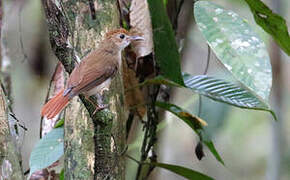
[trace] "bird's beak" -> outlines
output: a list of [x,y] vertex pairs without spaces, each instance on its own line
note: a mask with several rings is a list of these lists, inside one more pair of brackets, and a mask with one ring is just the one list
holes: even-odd
[[133,41],[138,41],[143,40],[141,41],[145,40],[143,37],[139,36],[130,36],[130,40]]

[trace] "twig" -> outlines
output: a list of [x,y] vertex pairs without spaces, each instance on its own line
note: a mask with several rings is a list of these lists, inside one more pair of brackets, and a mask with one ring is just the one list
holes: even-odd
[[96,18],[96,12],[93,0],[89,0],[89,5],[91,13],[92,19],[95,20]]
[[[204,156],[203,147],[201,141],[202,141],[202,137],[199,131],[198,134],[200,139],[198,144],[195,149],[195,152],[199,160]],[[208,44],[208,47],[207,60],[205,69],[203,73],[203,75],[206,75],[208,71],[209,65],[211,54],[211,50]],[[199,95],[199,100],[198,113],[198,117],[202,116],[201,115],[202,109],[202,97],[203,96]],[[199,152],[200,154],[196,153]]]
[[[147,159],[148,155],[148,154],[154,145],[157,139],[156,137],[156,133],[158,121],[158,115],[155,108],[155,102],[157,98],[157,96],[159,92],[160,86],[153,85],[147,87],[148,89],[148,97],[150,97],[150,101],[151,101],[148,105],[147,118],[147,122],[145,122],[144,126],[145,130],[144,137],[141,149],[141,161],[145,161]],[[136,177],[138,178],[140,175],[142,168],[142,164],[139,164]]]
[[14,113],[10,110],[9,115],[17,122],[17,126],[18,124],[23,130],[27,131],[28,130],[25,126],[25,123],[24,125],[20,124],[20,121],[19,120]]
[[131,160],[135,162],[140,165],[143,163],[141,162],[140,162],[134,158],[127,154],[125,154],[125,158],[126,157]]
[[184,0],[181,0],[178,6],[175,18],[174,21],[173,28],[176,32],[178,25],[178,18],[181,11],[182,6],[184,2]]
[[[207,60],[205,69],[203,73],[203,75],[206,75],[208,71],[210,59],[211,54],[211,50],[208,44],[208,49]],[[198,116],[199,118],[201,114],[202,104],[202,98],[200,94],[199,97],[199,103],[198,112]]]
[[134,119],[136,111],[134,110],[130,110],[129,113],[128,118],[126,122],[126,139],[128,140],[129,133]]
[[23,7],[23,4],[22,6],[20,2],[20,5],[18,13],[18,26],[19,40],[21,51],[21,52],[23,55],[23,57],[22,62],[23,62],[28,59],[28,55],[25,53],[23,41],[22,32],[22,26],[21,15]]
[[[18,124],[20,128],[21,127],[23,130],[27,131],[28,129],[26,127],[24,121],[22,126],[22,124],[20,124],[20,120],[18,119],[13,111],[12,107],[11,107],[10,103],[8,103],[9,115],[17,122],[17,126]],[[3,91],[5,97],[8,97],[7,93],[3,84],[1,82],[1,87]],[[18,130],[16,129],[15,129],[16,131]]]
[[207,48],[208,47],[207,61],[206,67],[203,73],[203,75],[206,75],[208,71],[209,65],[211,54],[211,49],[208,44]]

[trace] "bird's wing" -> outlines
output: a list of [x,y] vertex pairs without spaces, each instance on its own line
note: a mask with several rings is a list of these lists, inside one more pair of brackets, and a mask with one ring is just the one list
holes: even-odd
[[108,60],[107,58],[103,57],[104,58],[92,59],[95,57],[88,57],[73,71],[70,77],[67,88],[70,92],[69,93],[70,97],[72,97],[81,93],[89,90],[99,85],[109,78],[110,77],[114,75],[118,68],[118,65],[112,60]]

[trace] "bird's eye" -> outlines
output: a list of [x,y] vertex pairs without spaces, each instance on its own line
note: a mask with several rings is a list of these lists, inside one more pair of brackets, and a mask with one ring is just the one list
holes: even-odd
[[119,37],[121,38],[119,39],[124,39],[125,37],[124,33],[123,35],[122,33]]

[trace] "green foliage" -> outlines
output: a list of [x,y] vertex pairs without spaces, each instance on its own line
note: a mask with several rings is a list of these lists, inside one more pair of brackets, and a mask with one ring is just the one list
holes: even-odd
[[199,28],[207,41],[209,45],[219,59],[232,74],[237,79],[248,89],[251,90],[251,94],[262,100],[267,105],[272,82],[272,76],[270,60],[267,51],[265,44],[260,39],[257,34],[253,31],[246,21],[241,18],[235,13],[229,10],[222,9],[222,7],[210,2],[204,1],[195,2],[194,8],[195,12],[195,19]]
[[[208,76],[204,75],[193,76],[188,74],[184,74],[184,80],[186,87],[187,87],[200,94],[210,98],[214,100],[232,105],[237,107],[249,109],[268,111],[268,112],[273,113],[269,106],[261,100],[258,96],[254,94],[249,90],[241,85],[240,86],[223,80]],[[274,116],[275,120],[277,118]]]
[[254,18],[257,24],[261,26],[265,31],[271,35],[282,49],[290,56],[290,39],[288,31],[286,22],[282,17],[277,14],[272,12],[272,10],[268,7],[260,0],[245,0],[246,2],[249,6],[254,16]]
[[212,142],[209,138],[207,134],[205,132],[202,126],[206,126],[208,124],[207,123],[198,117],[195,116],[189,113],[176,105],[163,102],[156,102],[155,105],[164,109],[172,113],[178,117],[182,120],[188,125],[197,133],[200,138],[200,139],[209,149],[218,161],[224,165],[224,163],[222,159],[215,148]]
[[64,169],[62,169],[59,176],[59,180],[64,180]]
[[155,104],[156,106],[164,109],[172,113],[178,117],[182,120],[196,132],[199,134],[202,129],[203,129],[202,126],[207,126],[207,123],[203,120],[198,117],[193,115],[189,113],[185,110],[173,104],[168,103],[164,102],[156,101]]
[[184,167],[175,165],[168,164],[162,163],[149,163],[157,167],[160,167],[168,170],[186,178],[190,180],[212,180],[214,179],[201,173]]
[[162,0],[148,0],[151,17],[152,26],[153,30],[154,52],[155,57],[156,61],[160,68],[161,74],[168,79],[176,83],[183,85],[183,81],[181,73],[180,61],[180,57],[175,39],[173,30],[169,20]]
[[54,127],[55,128],[63,127],[64,123],[64,119],[60,119],[59,122],[58,120]]
[[64,133],[63,128],[57,128],[53,129],[41,139],[40,140],[36,145],[31,154],[29,163],[30,167],[30,174],[34,173],[35,171],[43,169],[49,166],[56,161],[62,156],[64,152],[63,147],[64,146],[63,141],[63,135]]
[[190,89],[194,92],[212,99],[218,102],[220,102],[235,106],[241,108],[257,110],[261,110],[270,112],[273,116],[275,120],[276,118],[275,113],[271,110],[269,106],[264,102],[255,94],[253,94],[250,90],[246,88],[242,85],[234,84],[227,81],[204,75],[200,75],[194,76],[186,73],[185,72],[183,76],[185,85],[183,86],[175,83],[161,76],[152,79],[148,79],[140,85],[157,84],[163,84],[175,87],[184,87]]
[[151,165],[152,166],[159,167],[170,171],[181,176],[190,180],[212,180],[214,179],[201,173],[187,168],[181,166],[168,164],[155,162],[141,162],[127,155],[126,157],[130,159],[139,164],[142,164],[144,168],[144,172],[145,170],[147,172]]

